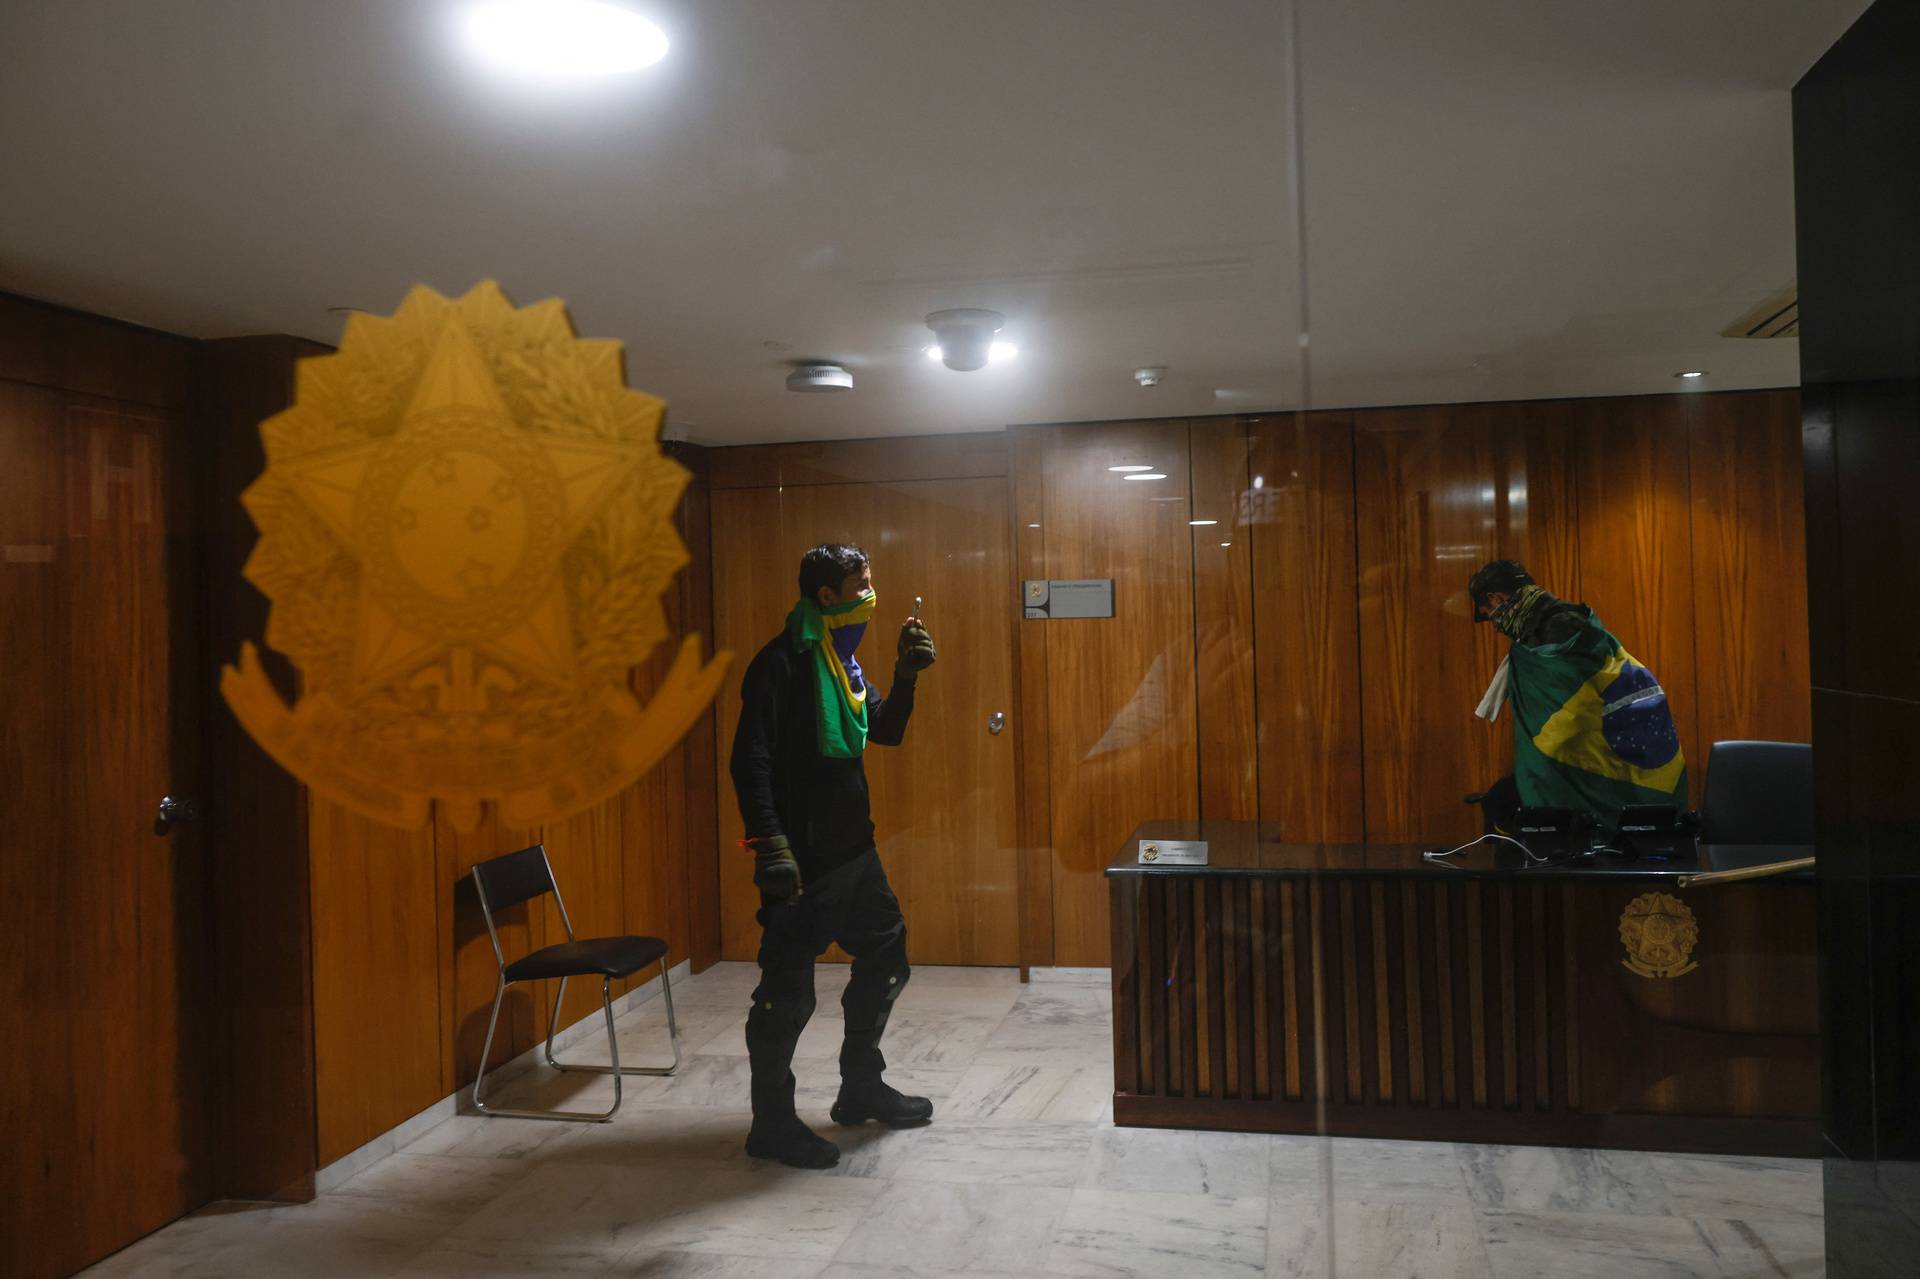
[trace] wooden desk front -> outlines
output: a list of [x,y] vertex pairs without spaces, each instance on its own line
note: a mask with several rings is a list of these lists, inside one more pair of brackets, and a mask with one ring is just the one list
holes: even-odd
[[[1811,849],[1702,847],[1697,857],[1657,863],[1602,856],[1547,866],[1481,848],[1441,863],[1423,860],[1418,847],[1288,845],[1265,839],[1251,823],[1145,823],[1111,863],[1116,1122],[1122,1125],[1802,1156],[1818,1155],[1821,1050],[1815,888],[1811,873],[1681,890],[1679,874],[1780,860]],[[1208,839],[1212,862],[1206,867],[1140,866],[1137,839]]]

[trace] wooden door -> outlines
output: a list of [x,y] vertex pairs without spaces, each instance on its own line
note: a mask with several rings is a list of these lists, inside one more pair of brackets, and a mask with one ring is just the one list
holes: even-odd
[[210,1197],[204,1103],[210,1097],[203,866],[193,823],[156,838],[156,806],[164,793],[195,794],[199,745],[192,592],[180,579],[189,564],[174,458],[185,423],[0,381],[0,808],[0,1039],[1,1199],[7,1272],[29,1276],[68,1274],[196,1207]]
[[[882,690],[891,682],[897,632],[918,594],[941,656],[920,683],[904,747],[871,747],[865,757],[879,848],[907,919],[914,963],[1008,965],[1018,963],[1013,732],[990,733],[990,715],[1012,715],[1012,597],[1005,480],[989,478],[727,490],[713,493],[714,614],[717,646],[734,650],[740,672],[767,639],[779,632],[797,596],[797,569],[804,550],[825,541],[853,542],[869,551],[880,608],[858,657]],[[724,956],[750,961],[759,945],[750,859],[735,846],[742,830],[727,768],[739,710],[739,680],[734,678],[720,695],[717,745]]]

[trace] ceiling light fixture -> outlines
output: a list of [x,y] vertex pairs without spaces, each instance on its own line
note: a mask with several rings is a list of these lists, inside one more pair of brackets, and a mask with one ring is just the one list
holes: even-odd
[[[1003,341],[992,341],[989,346],[987,356],[987,364],[999,364],[1017,358],[1019,352],[1015,344]],[[923,348],[923,352],[930,361],[944,362],[945,356],[941,346],[934,344]]]
[[464,31],[471,50],[499,70],[538,78],[571,79],[614,75],[638,70],[658,62],[668,51],[668,40],[660,28],[637,12],[603,0],[487,0],[468,9]]
[[1118,473],[1125,473],[1146,472],[1152,470],[1151,466],[1134,464],[1109,466],[1107,469],[1111,472]]
[[1123,479],[1130,481],[1146,481],[1163,480],[1167,478],[1167,474],[1154,472],[1124,474]]
[[1208,519],[1194,519],[1189,521],[1190,526],[1213,526],[1217,524],[1218,520]]
[[1696,379],[1706,376],[1705,370],[1694,370],[1677,372],[1674,377],[1681,379]]
[[993,339],[1004,325],[1004,316],[999,312],[978,308],[952,308],[929,313],[924,320],[935,336],[933,352],[947,367],[956,371],[974,371],[986,366],[991,360],[1011,358],[1015,352],[1011,345]]

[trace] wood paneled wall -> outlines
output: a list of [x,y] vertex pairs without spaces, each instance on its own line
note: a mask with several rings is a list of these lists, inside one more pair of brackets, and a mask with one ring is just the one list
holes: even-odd
[[[478,1070],[498,969],[469,875],[474,863],[536,843],[545,843],[577,935],[646,934],[668,939],[671,963],[691,958],[697,971],[718,957],[718,909],[714,878],[713,722],[709,713],[674,751],[634,786],[590,810],[542,828],[504,828],[490,817],[466,834],[442,823],[423,831],[400,831],[367,821],[323,800],[310,803],[308,845],[313,927],[313,1027],[319,1163],[324,1166],[473,1080]],[[664,600],[671,634],[712,636],[705,451],[683,446],[669,449],[695,476],[675,520],[693,558]],[[555,983],[514,987],[502,1012],[491,1063],[497,1066],[543,1039]],[[549,899],[501,915],[502,944],[510,958],[565,938],[558,911]],[[569,985],[562,1026],[587,1015],[597,1006],[597,985],[578,980]],[[633,678],[636,693],[649,697],[677,645],[669,642]],[[616,985],[621,993],[654,974]]]
[[1259,489],[1247,484],[1235,523],[1252,547],[1254,618],[1247,647],[1250,657],[1265,652],[1256,681],[1258,803],[1256,813],[1219,813],[1220,817],[1257,818],[1276,824],[1286,839],[1304,839],[1311,830],[1327,841],[1357,841],[1364,836],[1361,781],[1361,722],[1358,677],[1358,613],[1351,603],[1356,576],[1354,467],[1351,414],[1326,414],[1251,419],[1245,425],[1252,449],[1252,474],[1262,480]]
[[0,1080],[0,1258],[22,1279],[70,1274],[218,1194],[219,1029],[223,1021],[204,925],[210,871],[205,826],[185,824],[164,840],[152,833],[157,801],[166,792],[206,794],[196,568],[197,511],[192,498],[192,342],[0,294],[0,793],[0,1040],[10,1046]]
[[1581,599],[1577,568],[1563,554],[1570,539],[1556,522],[1568,517],[1565,456],[1577,448],[1577,433],[1558,405],[1485,404],[1371,411],[1354,415],[1354,440],[1365,830],[1369,838],[1392,841],[1441,840],[1478,824],[1460,800],[1507,771],[1512,721],[1491,730],[1471,714],[1506,645],[1490,626],[1474,625],[1465,585],[1472,571],[1493,557],[1519,558],[1554,593]]
[[[1027,963],[1106,964],[1107,893],[1098,871],[1139,820],[1194,815],[1263,820],[1292,841],[1459,841],[1479,831],[1479,812],[1461,802],[1511,766],[1511,718],[1487,725],[1472,714],[1505,646],[1489,627],[1472,625],[1465,581],[1488,558],[1517,557],[1554,593],[1585,602],[1670,691],[1698,803],[1710,742],[1739,736],[1807,741],[1810,718],[1797,394],[1771,391],[1360,410],[1237,418],[1014,428],[1012,445],[1019,576],[1116,579],[1114,621],[1023,621],[1016,640],[1021,691]],[[1109,466],[1149,464],[1167,480],[1126,483]]]
[[[1194,584],[1196,557],[1204,553],[1216,559],[1211,598],[1231,599],[1222,580],[1237,564],[1214,530],[1232,526],[1192,527],[1190,423],[1158,421],[1054,429],[1041,435],[1039,533],[1035,578],[1114,578],[1114,618],[1021,622],[1021,630],[1046,629],[1049,831],[1053,870],[1051,955],[1032,961],[1067,966],[1104,964],[1108,946],[1107,896],[1100,871],[1143,813],[1170,818],[1200,815],[1199,736]],[[1247,637],[1232,626],[1245,615],[1229,607],[1226,624],[1208,627],[1206,702],[1222,708],[1233,679],[1220,673]],[[1207,466],[1205,473],[1219,491],[1215,509],[1229,509],[1242,484],[1231,464]],[[1126,481],[1110,467],[1143,465],[1165,480]],[[1230,717],[1228,736],[1245,724]]]

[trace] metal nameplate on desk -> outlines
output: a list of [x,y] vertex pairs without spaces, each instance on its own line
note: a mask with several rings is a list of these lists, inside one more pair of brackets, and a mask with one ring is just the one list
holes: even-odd
[[1141,839],[1139,843],[1138,859],[1142,865],[1203,866],[1208,864],[1208,841],[1192,841]]

